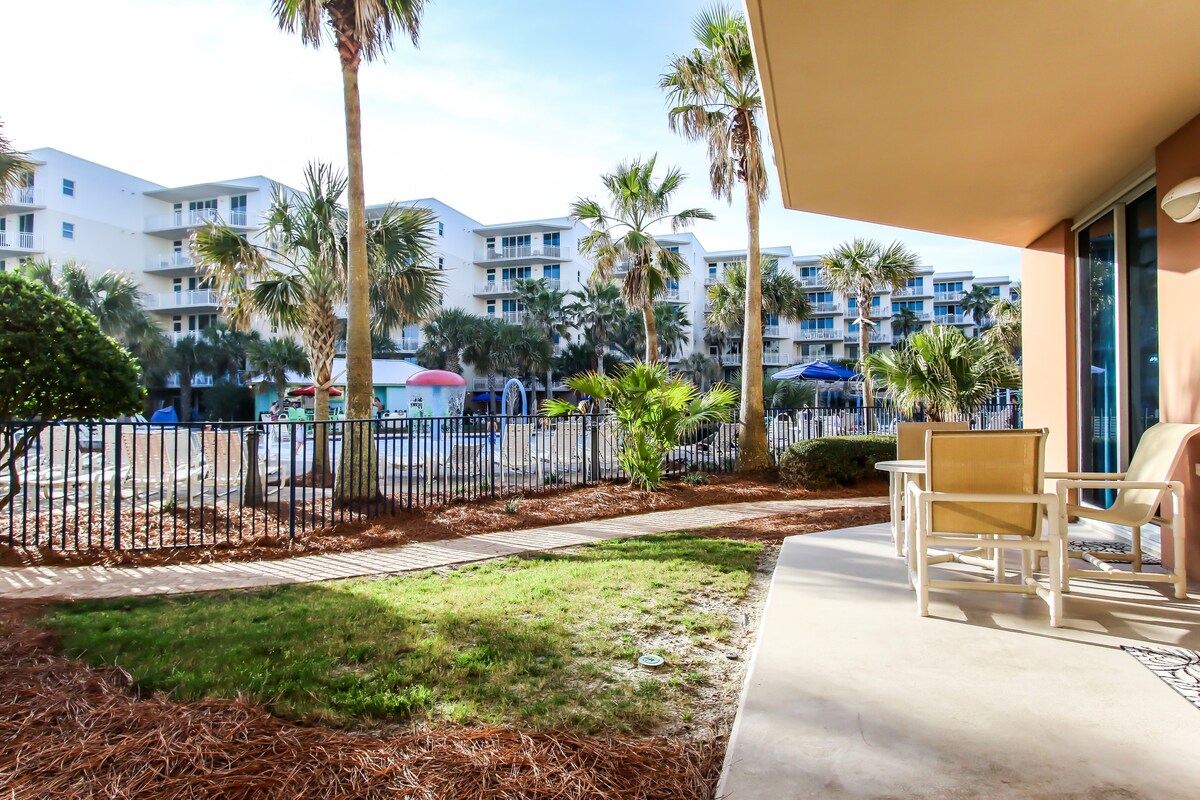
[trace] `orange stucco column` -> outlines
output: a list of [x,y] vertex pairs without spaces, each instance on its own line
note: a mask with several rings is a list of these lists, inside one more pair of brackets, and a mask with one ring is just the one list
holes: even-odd
[[1022,251],[1022,344],[1024,425],[1031,428],[1049,428],[1050,434],[1047,443],[1047,469],[1051,471],[1071,470],[1077,468],[1077,407],[1075,303],[1074,239],[1069,222],[1064,221],[1055,226]]
[[[1159,209],[1158,217],[1158,263],[1160,382],[1161,420],[1171,422],[1200,422],[1200,239],[1200,223],[1178,224]],[[1180,181],[1200,175],[1200,117],[1196,117],[1156,147],[1156,181],[1160,198]],[[1200,481],[1195,474],[1195,465],[1200,462],[1200,443],[1195,443],[1175,478],[1185,482],[1189,524],[1187,556],[1188,574],[1194,578],[1200,577]],[[1171,550],[1168,542],[1163,542],[1164,562],[1170,559]]]

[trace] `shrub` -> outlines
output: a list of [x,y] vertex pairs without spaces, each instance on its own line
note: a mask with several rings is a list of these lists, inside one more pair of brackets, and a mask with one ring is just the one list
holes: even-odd
[[518,513],[519,509],[519,505],[522,498],[521,496],[517,496],[517,497],[506,499],[504,503],[504,510],[506,514],[514,515]]
[[682,477],[682,481],[685,485],[694,486],[708,485],[710,482],[710,477],[706,472],[689,472]]
[[240,421],[253,419],[254,399],[249,389],[226,380],[217,382],[205,395],[206,417],[209,421]]
[[781,483],[788,488],[822,489],[837,485],[852,485],[875,475],[874,464],[879,461],[890,460],[896,458],[896,440],[894,436],[872,435],[829,437],[798,442],[788,447],[780,457],[779,472]]

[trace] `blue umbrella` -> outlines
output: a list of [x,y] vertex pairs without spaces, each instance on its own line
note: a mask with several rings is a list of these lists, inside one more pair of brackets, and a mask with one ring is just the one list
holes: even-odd
[[819,360],[810,363],[791,366],[773,374],[771,377],[777,380],[808,380],[831,381],[846,381],[855,379],[858,375],[850,369]]
[[[827,381],[850,381],[860,377],[852,370],[826,362],[818,360],[805,364],[793,365],[773,374],[772,378],[778,380]],[[818,394],[818,405],[820,399]]]

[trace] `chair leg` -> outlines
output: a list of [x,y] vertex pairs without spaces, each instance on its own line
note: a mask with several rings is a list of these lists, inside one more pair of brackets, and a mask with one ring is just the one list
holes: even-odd
[[1021,552],[1021,581],[1027,588],[1027,594],[1036,594],[1036,591],[1029,585],[1029,581],[1033,579],[1033,563],[1035,559],[1039,559],[1040,551],[1024,549]]
[[[1049,603],[1050,609],[1050,627],[1060,627],[1062,614],[1062,595],[1063,577],[1062,573],[1063,567],[1059,561],[1048,552],[1050,573]],[[1057,546],[1061,551],[1062,545],[1052,539],[1050,544],[1051,548]],[[1062,539],[1060,530],[1059,538]]]
[[1131,530],[1132,571],[1139,572],[1142,570],[1142,562],[1143,554],[1142,549],[1141,526],[1133,526]]
[[917,508],[915,553],[917,569],[917,603],[919,616],[928,617],[929,593],[929,566],[927,549],[925,540],[926,536],[925,526],[929,518],[927,505],[921,502]]
[[1173,511],[1171,521],[1174,561],[1173,569],[1175,592],[1175,599],[1187,599],[1186,549],[1185,545],[1186,535],[1185,513],[1181,490],[1172,492],[1173,498]]
[[992,538],[996,545],[993,554],[993,567],[994,573],[993,578],[993,582],[1000,585],[1006,581],[1005,562],[1005,552],[1001,545],[1003,541],[1001,536],[998,535]]

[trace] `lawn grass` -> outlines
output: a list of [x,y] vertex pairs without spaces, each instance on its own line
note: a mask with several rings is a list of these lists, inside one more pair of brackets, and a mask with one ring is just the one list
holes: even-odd
[[[179,699],[245,696],[292,720],[342,725],[420,720],[511,725],[582,733],[649,732],[664,719],[669,704],[686,702],[688,685],[707,680],[704,668],[682,646],[656,650],[654,641],[719,643],[730,629],[729,608],[747,593],[761,544],[667,534],[594,544],[574,552],[492,562],[449,572],[278,587],[264,590],[145,599],[82,602],[52,607],[42,621],[60,634],[64,652],[96,664],[118,664],[130,672],[143,690],[169,691]],[[658,652],[668,663],[654,672],[635,667],[642,652]]]

